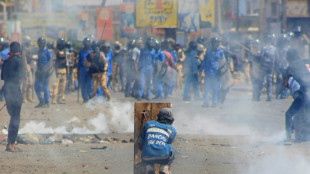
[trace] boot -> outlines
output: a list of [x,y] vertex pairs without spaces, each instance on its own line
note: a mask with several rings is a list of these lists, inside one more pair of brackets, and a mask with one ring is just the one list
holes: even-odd
[[172,174],[170,170],[170,166],[168,165],[161,165],[159,172],[159,174]]
[[64,99],[58,98],[57,101],[58,104],[65,104],[66,103]]
[[16,146],[17,145],[13,144],[8,143],[6,147],[6,151],[11,152],[17,151],[16,150]]
[[22,94],[23,98],[23,103],[27,103],[26,94],[27,93],[24,93]]
[[34,100],[32,100],[32,85],[29,85],[28,88],[27,97],[26,97],[28,102],[33,103],[34,103]]

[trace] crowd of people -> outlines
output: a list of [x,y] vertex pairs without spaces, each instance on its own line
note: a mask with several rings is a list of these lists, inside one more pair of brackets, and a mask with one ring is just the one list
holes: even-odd
[[[82,100],[86,103],[90,99],[102,95],[106,97],[108,101],[112,100],[111,92],[123,92],[125,97],[133,97],[137,100],[158,100],[168,98],[177,92],[182,92],[183,100],[187,102],[191,100],[203,100],[202,107],[215,107],[224,102],[228,92],[236,75],[242,73],[246,82],[251,83],[253,87],[253,101],[260,101],[262,89],[266,85],[267,101],[271,101],[274,98],[286,98],[288,93],[282,85],[288,65],[286,58],[286,53],[290,45],[300,48],[300,36],[298,32],[283,34],[277,37],[273,34],[266,34],[261,41],[257,39],[248,39],[233,41],[229,40],[225,35],[214,35],[208,38],[201,36],[189,42],[186,49],[171,38],[160,41],[150,37],[130,40],[126,47],[117,41],[111,44],[107,41],[100,41],[92,40],[88,37],[84,38],[82,48],[73,49],[71,42],[67,42],[62,38],[57,39],[55,49],[53,42],[48,42],[42,37],[37,38],[37,45],[35,49],[31,47],[31,37],[25,36],[22,41],[22,56],[24,77],[22,81],[22,92],[23,102],[34,102],[33,88],[39,102],[35,107],[49,107],[49,104],[65,104],[65,94],[69,91],[80,90]],[[9,42],[2,40],[0,44],[1,50],[0,54],[2,63],[9,57]],[[271,91],[275,81],[275,92]],[[4,99],[1,91],[0,99]]]

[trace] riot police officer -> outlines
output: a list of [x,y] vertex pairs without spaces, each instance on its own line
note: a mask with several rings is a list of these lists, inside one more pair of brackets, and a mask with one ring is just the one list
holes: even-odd
[[140,57],[138,63],[138,68],[140,77],[139,78],[139,83],[138,98],[136,99],[141,100],[142,98],[144,93],[144,89],[146,86],[146,92],[144,96],[148,101],[150,98],[151,83],[153,67],[154,66],[155,54],[154,46],[155,43],[153,38],[151,37],[146,38],[145,47],[142,47],[140,53]]

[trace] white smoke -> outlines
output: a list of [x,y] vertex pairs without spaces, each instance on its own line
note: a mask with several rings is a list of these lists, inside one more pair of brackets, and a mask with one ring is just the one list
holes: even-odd
[[55,128],[48,126],[47,127],[45,121],[30,121],[26,123],[24,127],[20,129],[19,133],[22,134],[83,134],[94,134],[125,133],[132,133],[134,129],[133,112],[133,105],[130,103],[122,103],[116,102],[106,103],[103,105],[104,101],[101,99],[99,99],[94,101],[90,101],[86,106],[87,109],[96,109],[100,111],[97,116],[87,121],[87,123],[79,127],[74,125],[74,123],[81,123],[80,119],[75,116],[64,122],[66,123]]

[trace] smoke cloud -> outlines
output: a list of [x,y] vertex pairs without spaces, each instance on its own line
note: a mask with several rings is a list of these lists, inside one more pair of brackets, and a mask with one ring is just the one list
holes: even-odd
[[129,133],[133,132],[134,128],[133,115],[133,105],[130,103],[120,103],[118,102],[106,103],[103,105],[104,101],[102,98],[89,102],[85,107],[92,110],[96,109],[100,110],[97,116],[89,120],[81,127],[75,126],[75,123],[81,123],[80,119],[76,117],[72,117],[70,120],[66,121],[64,125],[61,125],[55,128],[48,127],[44,121],[38,122],[40,121],[30,121],[26,123],[24,127],[20,129],[19,133],[22,134],[55,134],[53,133],[60,134],[98,134],[121,133]]

